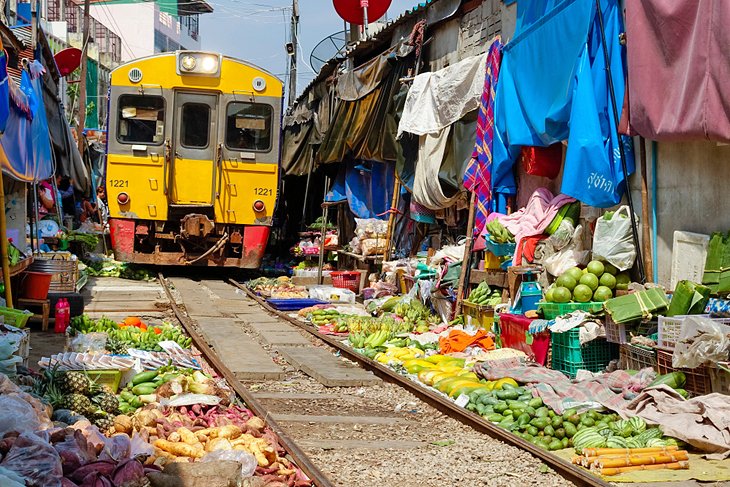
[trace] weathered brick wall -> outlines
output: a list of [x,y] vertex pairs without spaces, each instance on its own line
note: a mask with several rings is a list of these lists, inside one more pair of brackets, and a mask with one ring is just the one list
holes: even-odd
[[503,39],[508,38],[514,30],[514,5],[510,7],[505,7],[501,0],[483,0],[480,6],[473,10],[464,14],[460,21],[460,30],[458,50],[460,59],[479,54],[485,52],[491,39],[498,34],[502,34]]

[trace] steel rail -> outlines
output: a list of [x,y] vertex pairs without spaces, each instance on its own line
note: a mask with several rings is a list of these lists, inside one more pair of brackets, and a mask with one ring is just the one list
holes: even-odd
[[612,485],[591,474],[587,471],[560,458],[543,449],[538,447],[507,431],[494,425],[480,416],[457,405],[451,401],[424,386],[404,377],[385,365],[381,364],[358,353],[353,349],[344,345],[338,339],[319,333],[316,329],[273,308],[263,299],[252,292],[245,286],[229,278],[228,282],[244,292],[269,312],[320,339],[335,348],[350,359],[359,363],[379,376],[406,388],[432,406],[441,411],[467,425],[494,438],[524,450],[543,461],[560,475],[579,486],[594,487],[608,487]]
[[293,459],[295,464],[310,478],[316,487],[334,487],[334,485],[326,476],[309,458],[299,447],[283,430],[269,414],[259,401],[243,386],[233,373],[222,361],[201,335],[196,330],[192,320],[182,312],[177,305],[173,296],[162,273],[158,273],[158,279],[165,292],[176,317],[191,338],[194,345],[203,355],[206,361],[223,377],[236,393],[256,415],[265,419],[266,424],[277,436],[281,445]]

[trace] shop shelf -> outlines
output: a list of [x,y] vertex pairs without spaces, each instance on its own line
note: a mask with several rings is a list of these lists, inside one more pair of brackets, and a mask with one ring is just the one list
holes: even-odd
[[618,357],[618,346],[601,338],[595,339],[583,345],[580,345],[578,327],[563,333],[551,333],[551,353],[552,369],[561,371],[573,379],[576,375],[578,370],[587,370],[591,372],[600,372],[608,365],[611,360]]
[[542,310],[544,317],[549,320],[576,311],[580,310],[593,313],[600,312],[603,308],[603,302],[592,302],[582,303],[572,302],[566,303],[540,302],[538,305],[539,309]]

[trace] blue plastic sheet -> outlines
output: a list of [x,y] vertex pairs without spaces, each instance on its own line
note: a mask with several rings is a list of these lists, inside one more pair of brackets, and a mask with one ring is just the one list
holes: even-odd
[[[624,192],[624,178],[607,80],[601,34],[594,0],[526,0],[518,3],[518,29],[514,39],[505,47],[495,103],[495,137],[492,181],[494,193],[514,194],[516,187],[512,168],[519,155],[519,146],[546,146],[567,139],[568,143],[561,192],[592,206],[609,207],[619,203]],[[624,49],[619,44],[619,34],[622,30],[620,10],[616,0],[602,0],[601,4],[605,22],[607,45],[616,97],[620,104],[624,98]],[[623,140],[630,174],[634,170],[633,155],[629,138]]]
[[12,97],[5,131],[0,139],[0,164],[5,172],[19,181],[30,182],[48,179],[53,174],[53,166],[47,120],[42,95],[42,78],[31,80],[30,75],[23,70],[19,92]]
[[374,218],[387,219],[391,203],[394,183],[394,165],[385,163],[373,163],[366,167],[360,163],[350,162],[342,164],[332,188],[325,197],[325,201],[330,203],[347,201],[351,210],[357,218]]
[[9,86],[8,84],[9,80],[7,70],[7,58],[4,52],[0,52],[0,133],[4,132],[6,127],[9,114]]

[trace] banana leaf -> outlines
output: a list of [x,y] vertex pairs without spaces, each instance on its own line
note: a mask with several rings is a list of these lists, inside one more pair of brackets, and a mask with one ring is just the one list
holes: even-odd
[[664,313],[668,308],[669,302],[664,292],[657,288],[652,288],[647,290],[621,296],[608,300],[604,304],[604,308],[614,321],[619,324],[642,319],[649,319],[653,316]]
[[717,293],[719,289],[720,278],[723,261],[724,253],[728,243],[721,233],[714,233],[711,237],[709,244],[702,283],[710,288],[713,293]]
[[678,282],[669,307],[666,316],[671,316],[695,314],[699,314],[703,313],[709,299],[711,292],[709,287],[694,283],[686,280],[683,280]]
[[717,293],[723,293],[730,292],[730,231],[723,240],[724,245],[721,271],[719,279],[718,289]]

